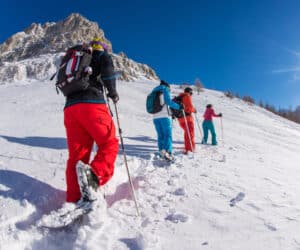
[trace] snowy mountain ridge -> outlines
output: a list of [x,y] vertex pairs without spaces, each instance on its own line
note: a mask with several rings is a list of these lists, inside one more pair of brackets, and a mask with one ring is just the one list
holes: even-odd
[[48,79],[55,71],[60,61],[60,56],[65,52],[67,48],[71,47],[79,43],[90,41],[94,36],[101,37],[108,44],[111,49],[112,56],[117,71],[122,71],[121,80],[130,81],[141,79],[157,80],[158,78],[155,72],[147,65],[135,62],[127,57],[124,53],[119,53],[119,55],[112,53],[112,43],[106,38],[103,30],[99,28],[98,23],[90,21],[79,14],[73,13],[64,20],[57,22],[48,22],[42,25],[33,23],[26,29],[13,35],[0,45],[0,84],[17,81],[23,81],[29,79],[43,80]]

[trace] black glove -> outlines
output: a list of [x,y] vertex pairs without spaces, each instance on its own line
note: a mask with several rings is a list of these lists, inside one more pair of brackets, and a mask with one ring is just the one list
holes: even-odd
[[222,117],[222,113],[219,113],[219,117]]
[[196,115],[197,111],[196,108],[194,112]]
[[184,110],[184,105],[181,103],[179,104],[180,110]]
[[119,97],[117,93],[116,92],[114,93],[108,93],[108,95],[107,96],[112,99],[113,103],[117,103],[119,101]]

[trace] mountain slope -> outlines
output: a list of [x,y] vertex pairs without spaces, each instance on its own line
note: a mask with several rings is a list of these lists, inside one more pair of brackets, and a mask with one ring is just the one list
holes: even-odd
[[[193,97],[198,113],[198,120],[202,121],[201,115],[206,104],[213,103],[216,112],[223,112],[223,137],[219,119],[214,120],[219,142],[217,147],[199,145],[202,136],[196,126],[197,153],[187,156],[181,154],[183,143],[183,136],[178,124],[174,122],[174,152],[177,159],[176,163],[168,167],[163,167],[154,158],[156,147],[156,136],[151,116],[145,113],[145,99],[148,93],[155,85],[147,80],[141,82],[119,82],[120,101],[118,108],[128,162],[134,183],[142,217],[137,218],[133,201],[130,197],[130,191],[122,153],[119,153],[114,177],[102,191],[106,193],[106,204],[83,220],[81,225],[77,225],[64,231],[41,231],[35,225],[41,216],[62,205],[64,200],[65,181],[64,175],[67,152],[63,122],[63,110],[64,98],[56,93],[53,85],[48,82],[39,82],[5,85],[0,86],[0,96],[2,101],[0,123],[0,205],[1,209],[0,222],[0,249],[179,249],[298,249],[300,245],[300,238],[298,233],[300,205],[299,196],[300,126],[272,114],[256,106],[250,106],[237,99],[230,100],[221,93],[209,90]],[[173,95],[180,90],[173,87]]]

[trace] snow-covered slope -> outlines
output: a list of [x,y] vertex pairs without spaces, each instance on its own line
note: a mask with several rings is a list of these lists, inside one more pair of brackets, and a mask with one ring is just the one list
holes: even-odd
[[[173,124],[176,163],[168,167],[163,167],[153,159],[156,148],[156,136],[152,121],[152,117],[145,112],[145,100],[146,96],[155,83],[145,82],[119,82],[120,101],[118,107],[128,163],[135,186],[141,215],[137,217],[131,196],[122,153],[117,158],[115,175],[102,192],[106,194],[106,200],[102,208],[85,217],[81,224],[64,230],[49,231],[38,229],[35,225],[42,215],[62,206],[64,201],[65,179],[64,175],[67,152],[63,122],[63,112],[64,98],[56,93],[52,82],[28,82],[0,86],[1,107],[0,130],[0,249],[93,249],[190,249],[194,250],[203,249],[299,249],[300,203],[299,168],[300,126],[272,114],[256,106],[250,106],[237,99],[229,100],[222,93],[210,90],[192,96],[198,111],[197,117],[201,124],[205,104],[212,103],[216,111],[224,114],[222,132],[219,119],[214,120],[219,142],[217,147],[200,145],[201,133],[196,126],[197,152],[193,155],[182,155],[183,135],[178,123]],[[178,93],[179,89],[173,87],[173,94]]]

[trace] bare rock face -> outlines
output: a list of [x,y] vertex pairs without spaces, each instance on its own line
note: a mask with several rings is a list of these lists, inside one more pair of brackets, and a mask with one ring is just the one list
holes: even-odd
[[122,51],[119,55],[113,54],[113,59],[115,68],[118,70],[122,71],[121,79],[127,81],[134,81],[138,79],[143,79],[158,80],[158,78],[154,70],[147,65],[145,64],[137,63],[134,61],[128,58],[127,57]]
[[82,42],[89,41],[95,36],[103,38],[108,44],[112,45],[104,36],[103,30],[99,29],[98,24],[90,21],[78,14],[72,14],[64,20],[57,23],[46,23],[43,25],[34,23],[22,32],[17,33],[8,39],[1,45],[0,45],[1,61],[13,62],[38,56],[42,54],[64,52],[69,47]]
[[[33,23],[23,31],[15,34],[6,40],[0,47],[0,83],[19,81],[27,79],[33,79],[44,80],[50,77],[56,70],[59,64],[60,58],[67,48],[83,42],[88,42],[94,37],[100,37],[104,39],[111,49],[113,44],[105,37],[103,30],[99,28],[98,23],[90,21],[79,14],[75,13],[63,20],[58,22],[48,22],[42,25]],[[112,54],[116,69],[123,72],[121,80],[132,81],[136,80],[141,77],[146,79],[157,80],[158,78],[153,70],[147,65],[137,63],[129,59],[125,56]]]

